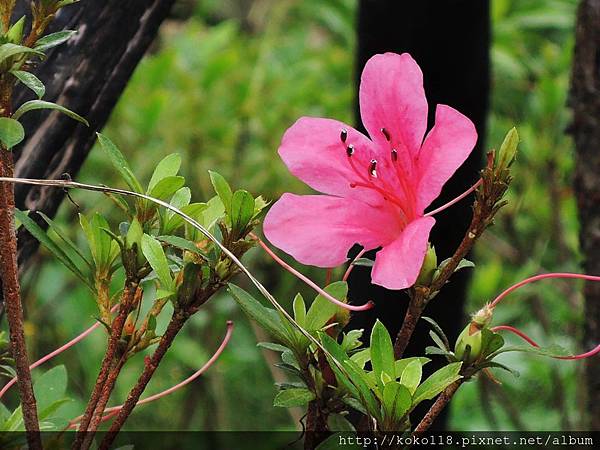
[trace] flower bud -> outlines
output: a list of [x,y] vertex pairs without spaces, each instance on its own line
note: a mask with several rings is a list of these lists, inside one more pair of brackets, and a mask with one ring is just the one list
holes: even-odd
[[[463,330],[456,341],[455,350],[455,356],[461,360],[468,364],[475,362],[480,358],[482,350],[482,343],[483,337],[482,330],[488,327],[492,318],[492,309],[488,304],[472,316],[472,320]],[[467,351],[467,346],[470,349]]]
[[416,285],[426,286],[430,284],[433,280],[434,275],[437,268],[437,256],[434,247],[430,244],[428,244],[428,250],[427,250],[423,264],[416,282]]
[[519,139],[517,130],[513,127],[506,135],[502,144],[499,151],[498,158],[497,167],[500,172],[508,168],[514,162],[516,155]]

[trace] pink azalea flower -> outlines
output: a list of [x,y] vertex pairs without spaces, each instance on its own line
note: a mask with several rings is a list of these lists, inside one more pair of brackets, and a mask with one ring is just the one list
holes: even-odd
[[326,118],[301,117],[285,134],[278,152],[291,173],[314,189],[327,195],[295,195],[287,192],[274,204],[264,220],[264,232],[270,242],[304,264],[327,268],[338,266],[346,261],[349,249],[357,243],[369,250],[379,247],[372,272],[372,282],[393,290],[411,287],[417,279],[427,249],[429,234],[435,222],[434,218],[424,215],[425,208],[439,195],[443,185],[462,164],[473,149],[477,138],[475,127],[469,119],[449,106],[438,104],[435,116],[435,125],[426,135],[428,107],[424,91],[422,71],[409,54],[386,53],[373,56],[367,63],[362,74],[359,96],[362,119],[371,139],[342,122]]

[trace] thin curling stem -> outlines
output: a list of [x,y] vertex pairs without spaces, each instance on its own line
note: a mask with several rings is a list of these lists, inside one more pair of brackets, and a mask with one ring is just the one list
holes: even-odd
[[464,192],[452,200],[441,206],[432,211],[425,213],[424,216],[427,217],[432,216],[452,206],[458,202],[466,197],[473,192],[482,184],[483,180],[479,179],[476,183]]
[[[514,327],[507,325],[500,325],[500,326],[491,327],[491,331],[495,332],[503,330],[508,331],[518,336],[524,340],[532,346],[538,348],[540,347],[535,341],[523,332]],[[556,356],[550,356],[555,359],[566,360],[578,360],[588,358],[600,353],[600,345],[598,345],[593,349],[584,353],[576,355]]]
[[[170,394],[189,384],[202,375],[213,365],[223,352],[227,346],[232,336],[234,325],[233,321],[228,321],[226,333],[222,342],[210,359],[197,371],[189,377],[170,388],[141,400],[136,403],[136,407],[157,400]],[[113,417],[122,409],[124,405],[120,405],[104,409],[105,416],[102,417],[101,423]],[[83,417],[80,416],[70,421],[69,428],[76,428],[78,421]]]
[[[84,339],[100,326],[100,322],[96,322],[96,323],[80,334],[71,340],[60,347],[49,353],[37,361],[30,365],[30,371],[72,347],[79,342]],[[0,391],[0,400],[8,390],[17,382],[17,378],[13,377]],[[117,305],[113,308],[113,312],[114,310]]]
[[493,300],[490,305],[492,308],[496,307],[499,302],[511,293],[516,290],[523,286],[528,284],[534,282],[544,279],[552,278],[575,279],[581,279],[591,281],[600,281],[600,276],[596,276],[583,274],[573,273],[548,273],[546,274],[541,274],[530,277],[510,287],[504,291]]
[[267,254],[275,261],[286,270],[301,280],[331,302],[342,308],[353,311],[364,311],[370,309],[374,306],[373,302],[369,301],[363,305],[357,306],[347,304],[337,299],[326,292],[315,283],[307,277],[292,267],[276,255],[259,237],[250,232],[250,236],[255,239]]
[[356,256],[350,264],[343,276],[342,281],[347,281],[355,265],[355,262],[360,258],[366,253],[366,249],[362,249]]

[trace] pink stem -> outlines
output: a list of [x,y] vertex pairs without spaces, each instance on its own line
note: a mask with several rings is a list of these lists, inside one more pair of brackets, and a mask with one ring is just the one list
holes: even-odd
[[527,284],[540,280],[548,278],[559,278],[582,279],[592,281],[600,281],[600,276],[595,276],[582,274],[572,273],[549,273],[545,274],[542,274],[530,277],[510,287],[503,292],[494,299],[490,305],[492,309],[504,298],[517,289]]
[[503,330],[511,332],[515,334],[520,337],[534,347],[538,347],[539,349],[539,346],[536,342],[523,332],[519,330],[514,327],[506,325],[499,325],[501,326],[496,326],[491,328],[491,331],[495,332]]
[[[513,333],[520,337],[534,347],[539,348],[539,345],[532,339],[523,332],[519,330],[514,327],[506,325],[501,325],[490,328],[494,332],[502,330],[508,331]],[[560,356],[551,356],[555,359],[566,360],[576,360],[588,358],[600,353],[600,344],[593,349],[587,352],[578,355]]]
[[347,304],[337,299],[326,292],[315,283],[307,277],[293,268],[275,254],[262,240],[252,233],[250,233],[250,236],[255,239],[267,254],[280,265],[305,283],[331,302],[345,309],[353,311],[364,311],[370,309],[374,306],[374,302],[369,301],[363,305],[357,306]]
[[[97,322],[82,333],[71,340],[62,346],[48,354],[43,357],[37,361],[30,365],[30,371],[37,367],[53,358],[63,352],[67,350],[79,342],[84,339],[100,326],[100,322]],[[0,400],[8,390],[17,382],[17,378],[13,377],[0,391]],[[111,310],[113,313],[118,306],[118,305],[117,303]]]
[[347,281],[354,267],[355,262],[366,253],[366,249],[362,249],[353,260],[350,264],[343,276],[342,281]]
[[[137,406],[157,400],[174,392],[190,383],[200,376],[213,365],[226,348],[231,338],[234,326],[233,321],[228,321],[226,334],[221,344],[209,360],[197,371],[189,377],[176,385],[168,389],[139,401],[135,404]],[[102,422],[108,420],[117,414],[124,405],[120,405],[104,409],[106,414],[102,419]],[[76,428],[79,421],[84,416],[80,416],[72,420],[71,420],[69,428]]]
[[432,216],[450,207],[464,198],[476,190],[482,183],[482,179],[479,179],[476,183],[464,192],[457,197],[436,209],[432,211],[428,212],[424,214],[425,217]]

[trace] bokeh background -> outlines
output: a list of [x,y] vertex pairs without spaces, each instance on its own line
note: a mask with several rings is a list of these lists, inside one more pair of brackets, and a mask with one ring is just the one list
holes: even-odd
[[[216,169],[235,185],[274,200],[285,191],[304,192],[308,189],[287,172],[276,153],[282,133],[301,115],[327,116],[354,123],[356,2],[352,0],[202,0],[181,0],[149,53],[138,67],[104,132],[121,147],[141,179],[148,179],[157,161],[175,151],[184,157],[183,172],[197,202],[212,196],[207,170]],[[493,0],[492,91],[487,147],[498,146],[509,127],[518,126],[522,142],[507,206],[477,246],[467,311],[474,311],[509,285],[538,271],[579,271],[576,209],[572,191],[573,145],[565,131],[569,123],[567,100],[576,0]],[[256,342],[268,339],[247,320],[226,294],[212,300],[186,327],[146,392],[155,393],[182,380],[203,364],[222,339],[227,318],[237,322],[233,341],[216,365],[204,377],[167,398],[137,409],[126,426],[130,429],[291,430],[299,428],[289,411],[272,407],[275,381],[286,377],[273,366],[273,356],[256,347]],[[550,360],[514,353],[504,359],[522,373],[518,379],[505,372],[496,375],[501,385],[482,379],[467,384],[451,403],[450,430],[550,430],[582,428],[583,364]],[[42,356],[92,324],[96,306],[84,287],[42,248],[24,279],[24,296],[28,313],[27,332],[32,355]],[[555,281],[536,285],[510,297],[496,313],[496,322],[516,325],[541,343],[557,343],[576,351],[581,331],[582,303],[579,283]],[[69,405],[73,417],[79,414],[93,384],[103,352],[105,336],[100,331],[56,359],[53,364],[65,364],[69,371],[69,393],[77,400]],[[257,249],[247,256],[248,264],[284,305],[299,291],[311,299],[311,292],[266,259]],[[92,150],[78,180],[118,186],[122,184],[99,149]],[[85,212],[96,208],[119,221],[111,203],[95,194],[76,192],[73,196]],[[112,401],[122,401],[138,374],[144,355],[137,355],[120,379]],[[65,201],[58,216],[59,222],[83,246],[77,218],[77,207]],[[324,282],[324,271],[305,269],[315,279]]]

